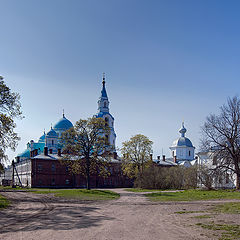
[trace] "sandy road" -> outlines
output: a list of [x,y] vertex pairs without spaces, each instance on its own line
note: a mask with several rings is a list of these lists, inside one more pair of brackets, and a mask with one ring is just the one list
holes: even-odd
[[113,189],[122,196],[117,200],[101,202],[82,202],[69,200],[65,200],[44,195],[40,195],[24,192],[5,192],[3,194],[12,200],[13,206],[0,212],[0,240],[27,239],[98,239],[102,240],[111,239],[132,239],[130,240],[161,239],[165,240],[172,239],[210,239],[201,235],[202,230],[198,228],[190,226],[192,224],[175,212],[184,209],[193,209],[198,210],[205,204],[192,203],[153,203],[147,200],[142,193],[127,192],[121,189]]

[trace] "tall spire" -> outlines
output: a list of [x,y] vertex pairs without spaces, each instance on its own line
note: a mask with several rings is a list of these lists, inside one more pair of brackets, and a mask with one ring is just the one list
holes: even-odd
[[102,84],[103,85],[102,88],[101,94],[101,98],[108,98],[107,95],[106,89],[105,86],[105,73],[103,73],[103,77]]
[[102,86],[101,95],[98,101],[98,110],[101,112],[109,112],[109,103],[107,94],[105,86],[105,73],[103,73],[102,82]]

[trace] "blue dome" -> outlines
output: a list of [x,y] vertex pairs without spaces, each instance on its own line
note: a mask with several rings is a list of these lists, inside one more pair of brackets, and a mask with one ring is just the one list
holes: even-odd
[[73,127],[73,125],[68,119],[67,120],[63,114],[63,118],[62,118],[55,124],[53,128],[55,129],[53,130],[60,131],[65,131]]
[[43,134],[39,139],[38,142],[45,142],[46,134],[44,132],[44,136]]
[[25,151],[17,155],[17,157],[31,158],[30,157],[30,152],[27,148]]
[[54,131],[51,127],[51,130],[47,133],[47,137],[58,137],[58,133],[57,135],[56,131]]
[[188,138],[184,137],[180,137],[180,138],[174,141],[172,147],[184,146],[189,147],[193,147],[192,143]]

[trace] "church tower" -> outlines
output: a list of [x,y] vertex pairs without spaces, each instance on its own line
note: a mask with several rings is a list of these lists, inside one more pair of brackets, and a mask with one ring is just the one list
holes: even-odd
[[110,128],[110,131],[109,136],[106,136],[107,140],[108,138],[108,143],[112,146],[114,151],[115,151],[115,143],[116,135],[114,129],[114,118],[109,112],[109,102],[106,90],[105,83],[105,74],[103,74],[102,88],[100,97],[98,101],[98,112],[96,115],[97,118],[101,117],[102,118],[103,118]]
[[192,143],[185,135],[187,131],[188,130],[184,127],[184,123],[182,123],[182,126],[179,132],[182,135],[177,139],[175,140],[170,148],[170,149],[172,153],[172,157],[175,158],[176,156],[176,160],[179,162],[180,161],[189,161],[194,160],[195,157],[194,152],[195,148],[192,144]]

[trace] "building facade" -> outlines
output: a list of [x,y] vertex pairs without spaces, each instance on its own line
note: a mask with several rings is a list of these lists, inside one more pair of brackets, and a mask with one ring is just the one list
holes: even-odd
[[[82,176],[78,174],[73,174],[68,170],[67,166],[60,161],[62,149],[60,138],[63,132],[73,127],[73,124],[66,118],[64,112],[62,118],[46,133],[44,132],[37,142],[31,140],[27,145],[27,149],[20,154],[17,155],[15,164],[5,169],[5,173],[0,175],[0,180],[6,180],[10,181],[14,180],[15,183],[20,183],[24,186],[33,187],[86,187],[86,179]],[[109,168],[110,176],[106,178],[95,176],[91,176],[91,187],[129,187],[133,185],[132,181],[122,174],[121,167],[121,159],[116,155],[115,146],[116,134],[114,128],[114,118],[109,111],[109,103],[105,83],[105,76],[103,76],[101,95],[98,101],[98,111],[95,117],[104,119],[106,123],[110,128],[109,136],[105,136],[108,142],[112,156],[110,160]]]

